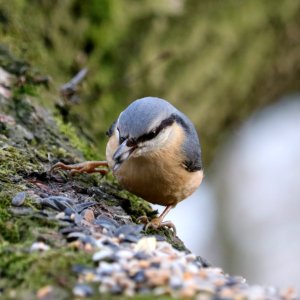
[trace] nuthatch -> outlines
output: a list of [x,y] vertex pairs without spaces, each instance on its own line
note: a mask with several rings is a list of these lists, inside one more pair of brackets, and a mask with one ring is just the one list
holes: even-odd
[[150,227],[157,228],[165,226],[170,227],[175,231],[175,226],[169,221],[163,222],[163,219],[169,211],[181,201],[193,193],[201,183],[203,178],[200,143],[195,128],[190,120],[181,112],[168,102],[160,98],[146,97],[133,102],[122,112],[107,132],[109,139],[106,149],[107,162],[91,161],[73,165],[66,165],[59,162],[50,169],[64,169],[71,170],[71,173],[83,173],[99,172],[105,175],[106,171],[98,167],[108,166],[121,185],[129,191],[154,204],[166,206],[162,214],[149,222],[144,216],[138,219],[147,224],[146,229]]

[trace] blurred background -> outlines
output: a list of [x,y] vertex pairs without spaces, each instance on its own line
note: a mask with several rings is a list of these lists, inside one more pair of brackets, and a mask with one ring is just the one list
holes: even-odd
[[[65,122],[72,122],[99,150],[99,159],[104,157],[105,131],[118,115],[132,100],[150,95],[167,99],[190,117],[195,124],[201,139],[206,177],[199,190],[189,199],[179,204],[169,216],[176,225],[180,236],[191,250],[230,273],[245,276],[250,283],[269,284],[285,287],[292,285],[300,287],[300,154],[300,2],[293,0],[233,0],[213,1],[191,0],[92,0],[88,1],[72,0],[12,0],[0,2],[0,51],[5,47],[37,67],[42,74],[51,75],[50,89],[43,99],[36,100],[63,115]],[[51,90],[58,89],[85,66],[90,70],[80,90],[80,98],[75,101],[60,99]]]

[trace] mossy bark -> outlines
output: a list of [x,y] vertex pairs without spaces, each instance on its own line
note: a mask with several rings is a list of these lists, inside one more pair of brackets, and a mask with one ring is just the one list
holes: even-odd
[[[55,219],[45,218],[41,212],[41,206],[37,199],[40,194],[47,194],[68,192],[80,197],[92,195],[100,202],[99,210],[109,211],[112,218],[121,213],[127,214],[128,219],[134,222],[138,216],[145,215],[152,217],[154,213],[147,202],[119,188],[111,175],[103,178],[99,175],[82,175],[71,178],[64,174],[60,174],[64,184],[55,181],[48,171],[51,165],[59,160],[68,163],[78,162],[87,159],[103,159],[86,140],[78,135],[78,131],[69,123],[65,123],[58,113],[54,116],[48,111],[38,105],[39,99],[45,96],[44,91],[32,80],[34,76],[29,68],[21,76],[17,67],[6,79],[5,91],[0,94],[0,293],[5,298],[17,292],[18,299],[32,299],[38,289],[48,285],[57,287],[57,299],[69,299],[72,288],[76,281],[76,275],[72,270],[72,266],[79,264],[92,265],[91,255],[87,254],[66,241],[59,232],[59,226]],[[15,58],[7,52],[1,53],[2,70],[13,71],[12,67],[16,62]],[[186,249],[181,241],[173,238],[171,233],[167,230],[148,232],[162,235],[179,249]],[[48,251],[39,253],[30,251],[31,244],[38,241],[45,241],[52,248]],[[26,198],[22,208],[12,207],[12,200],[16,194],[22,191],[26,191]],[[27,65],[23,62],[18,61],[20,66]]]

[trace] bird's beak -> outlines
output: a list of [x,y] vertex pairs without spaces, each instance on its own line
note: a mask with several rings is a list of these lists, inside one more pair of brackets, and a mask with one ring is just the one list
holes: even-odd
[[127,140],[125,140],[117,149],[113,156],[113,159],[115,163],[113,170],[114,171],[118,170],[122,163],[128,159],[131,154],[136,148],[137,147],[131,147],[127,146]]

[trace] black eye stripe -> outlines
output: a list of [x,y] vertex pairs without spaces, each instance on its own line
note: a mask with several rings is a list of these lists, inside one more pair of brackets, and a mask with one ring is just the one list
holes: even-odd
[[116,129],[119,131],[119,144],[121,144],[127,139],[128,139],[127,144],[128,147],[136,147],[139,143],[143,142],[148,141],[156,137],[162,130],[176,122],[182,126],[185,131],[189,132],[189,129],[187,125],[184,121],[180,116],[176,114],[172,114],[170,117],[162,121],[159,126],[156,127],[156,128],[149,132],[141,136],[136,139],[134,138],[130,138],[127,136],[121,136],[120,133],[119,128]]
[[130,138],[129,140],[128,138],[126,145],[129,147],[136,147],[137,146],[137,142],[136,139]]
[[175,115],[171,115],[170,117],[162,121],[159,126],[154,129],[148,133],[145,134],[141,136],[137,139],[137,143],[138,143],[153,139],[154,138],[164,129],[167,127],[172,125],[175,121]]

